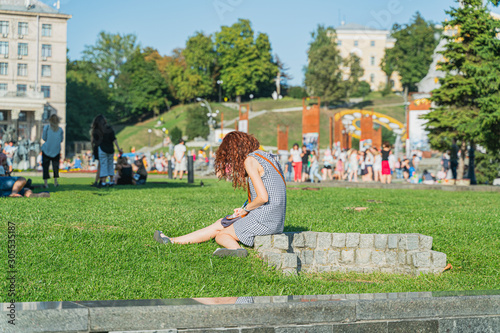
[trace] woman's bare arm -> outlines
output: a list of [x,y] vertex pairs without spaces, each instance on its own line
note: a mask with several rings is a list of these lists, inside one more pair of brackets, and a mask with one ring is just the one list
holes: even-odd
[[[256,196],[254,200],[246,206],[246,210],[250,211],[259,207],[268,202],[268,193],[265,187],[261,177],[260,170],[262,170],[262,166],[260,164],[255,158],[251,157],[247,157],[244,163],[246,172],[252,181],[254,188],[256,192]],[[243,213],[244,211],[240,212]]]

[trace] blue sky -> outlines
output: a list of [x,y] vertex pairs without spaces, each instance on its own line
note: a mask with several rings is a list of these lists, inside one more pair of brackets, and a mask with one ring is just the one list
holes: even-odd
[[[184,46],[186,39],[197,31],[202,31],[210,35],[219,30],[220,26],[233,24],[239,18],[250,19],[254,30],[258,32],[266,32],[269,36],[273,50],[290,69],[290,73],[293,77],[292,84],[299,85],[303,83],[303,67],[307,62],[306,50],[311,39],[310,33],[320,24],[337,27],[341,19],[349,23],[357,23],[378,28],[390,29],[394,23],[407,23],[416,11],[420,11],[425,19],[439,23],[447,17],[444,11],[457,4],[452,0],[349,0],[310,0],[306,1],[292,0],[114,0],[61,0],[61,11],[73,15],[72,19],[68,21],[68,39],[69,57],[74,60],[81,58],[81,53],[85,46],[94,44],[98,33],[102,30],[113,33],[135,33],[141,45],[156,48],[163,55],[170,54],[173,49]],[[49,5],[56,0],[42,0]]]

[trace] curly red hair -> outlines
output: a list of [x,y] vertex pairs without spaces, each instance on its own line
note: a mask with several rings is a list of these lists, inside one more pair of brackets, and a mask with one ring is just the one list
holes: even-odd
[[259,149],[260,145],[259,141],[254,136],[238,131],[233,131],[226,135],[216,153],[215,164],[215,172],[219,179],[231,179],[233,183],[233,188],[245,188],[247,174],[244,166],[244,162],[248,154]]

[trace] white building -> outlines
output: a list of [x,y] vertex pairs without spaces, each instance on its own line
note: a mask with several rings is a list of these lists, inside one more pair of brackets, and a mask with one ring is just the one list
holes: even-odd
[[52,113],[56,113],[61,119],[61,126],[65,132],[66,120],[66,63],[67,41],[67,21],[71,16],[60,12],[56,9],[36,0],[0,0],[0,139],[17,142],[40,142],[42,124]]
[[[336,41],[341,55],[344,59],[354,52],[361,60],[361,65],[364,70],[364,74],[360,80],[368,82],[372,90],[380,90],[384,88],[387,82],[387,76],[380,66],[381,61],[385,54],[385,49],[394,47],[395,39],[391,38],[389,30],[383,30],[375,29],[358,24],[351,23],[344,24],[336,28]],[[395,71],[391,76],[390,81],[394,90],[398,91],[402,90],[399,74]]]

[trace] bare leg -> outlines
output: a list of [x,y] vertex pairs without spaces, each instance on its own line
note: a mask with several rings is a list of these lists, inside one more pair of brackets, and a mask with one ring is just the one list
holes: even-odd
[[12,195],[20,194],[18,193],[23,189],[26,184],[27,181],[26,180],[24,177],[21,177],[13,184],[12,189]]
[[239,240],[235,233],[234,226],[235,225],[232,225],[226,228],[225,228],[218,233],[215,238],[216,242],[220,245],[226,248],[231,249],[237,249],[241,248],[238,242]]
[[392,175],[387,175],[387,183],[390,184],[392,180]]
[[221,223],[221,219],[207,227],[179,237],[171,238],[172,243],[180,244],[201,243],[209,240],[216,237],[220,231],[222,231],[224,228]]

